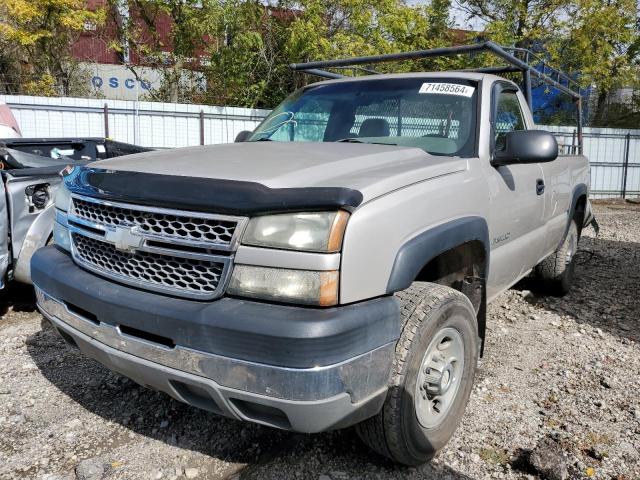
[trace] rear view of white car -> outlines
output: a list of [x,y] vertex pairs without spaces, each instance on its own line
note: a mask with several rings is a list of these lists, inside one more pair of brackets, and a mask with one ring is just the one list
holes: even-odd
[[21,138],[22,136],[21,131],[15,118],[13,114],[8,105],[1,101],[0,102],[0,138]]

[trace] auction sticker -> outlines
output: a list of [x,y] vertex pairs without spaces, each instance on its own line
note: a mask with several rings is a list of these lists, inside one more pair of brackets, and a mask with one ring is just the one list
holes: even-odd
[[434,94],[455,95],[467,97],[471,97],[476,89],[470,86],[450,83],[441,83],[429,82],[427,83],[423,83],[419,91],[420,94]]

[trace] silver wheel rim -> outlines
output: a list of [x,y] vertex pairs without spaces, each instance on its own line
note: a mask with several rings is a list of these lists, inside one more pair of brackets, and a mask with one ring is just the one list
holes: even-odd
[[414,398],[414,404],[417,418],[421,426],[428,429],[436,427],[442,423],[455,400],[459,389],[464,368],[464,345],[462,337],[456,329],[448,327],[439,330],[427,348],[422,360],[416,383]]

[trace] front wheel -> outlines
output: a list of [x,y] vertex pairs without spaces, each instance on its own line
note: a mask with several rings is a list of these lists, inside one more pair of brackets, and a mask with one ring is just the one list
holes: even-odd
[[396,346],[396,353],[390,387],[385,403],[380,413],[356,426],[359,437],[373,450],[397,462],[409,465],[417,465],[430,460],[448,442],[462,418],[472,387],[477,363],[479,339],[474,308],[468,298],[454,289],[429,283],[414,283],[410,288],[397,294],[400,301],[403,326],[401,336]]

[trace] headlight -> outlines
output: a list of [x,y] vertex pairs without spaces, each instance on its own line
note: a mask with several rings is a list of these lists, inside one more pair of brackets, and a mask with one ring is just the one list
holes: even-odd
[[63,181],[58,187],[55,197],[55,208],[64,212],[68,212],[70,205],[71,199],[71,195],[69,190],[68,190],[65,185]]
[[349,214],[344,211],[331,212],[305,213],[271,215],[253,218],[249,223],[243,237],[242,243],[247,245],[316,252],[336,252],[340,250]]
[[228,289],[229,293],[253,298],[320,306],[329,306],[336,305],[338,301],[338,271],[307,271],[243,265],[236,265],[233,272]]

